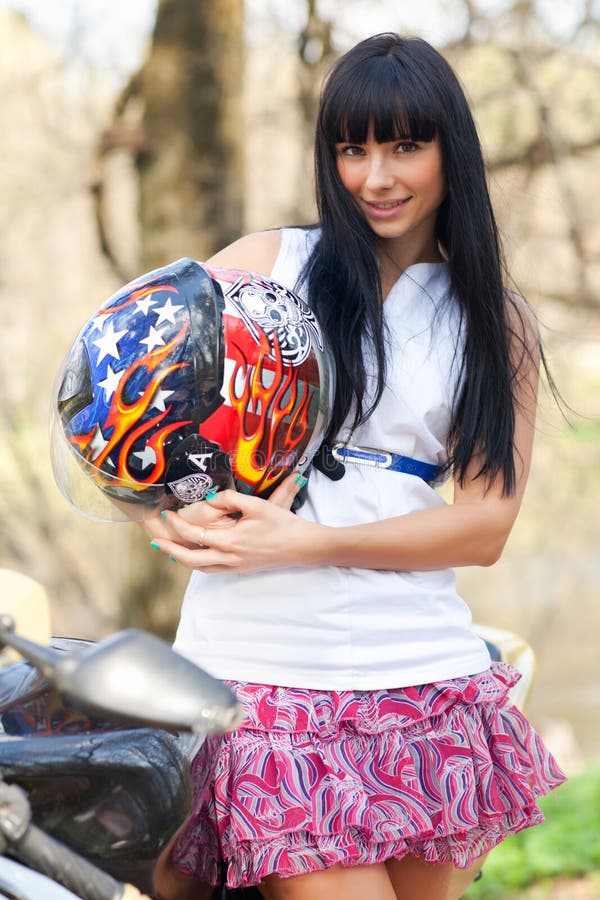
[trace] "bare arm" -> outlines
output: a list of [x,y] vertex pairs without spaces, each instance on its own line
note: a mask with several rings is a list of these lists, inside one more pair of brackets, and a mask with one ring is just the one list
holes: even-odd
[[463,486],[455,479],[453,504],[446,507],[430,509],[366,525],[330,529],[320,545],[325,560],[334,565],[399,570],[422,570],[471,565],[491,565],[499,559],[519,511],[529,473],[534,435],[537,398],[539,359],[537,330],[532,318],[522,311],[525,317],[522,324],[516,312],[512,322],[518,334],[523,333],[523,344],[518,337],[514,339],[513,357],[518,356],[515,383],[515,421],[514,450],[516,485],[514,495],[503,497],[501,478],[487,488],[484,479],[475,477],[479,469],[478,459],[472,460]]
[[266,276],[270,275],[278,255],[281,244],[281,230],[270,230],[272,231],[257,232],[245,236],[218,252],[207,260],[205,264],[217,267],[227,267],[245,270]]

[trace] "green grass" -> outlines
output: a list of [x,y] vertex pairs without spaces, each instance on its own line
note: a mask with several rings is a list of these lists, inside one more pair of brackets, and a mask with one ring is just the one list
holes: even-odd
[[548,881],[560,876],[574,877],[597,871],[600,867],[600,765],[594,765],[539,802],[547,820],[542,824],[509,837],[491,853],[483,868],[483,878],[470,887],[465,896],[465,900],[507,900],[517,892],[538,882]]

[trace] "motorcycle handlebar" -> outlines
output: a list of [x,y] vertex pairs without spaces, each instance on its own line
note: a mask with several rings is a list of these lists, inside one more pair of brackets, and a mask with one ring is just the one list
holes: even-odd
[[30,825],[21,838],[11,844],[10,854],[30,867],[58,882],[84,900],[151,900],[147,896],[142,894],[134,887],[119,882],[46,834],[34,825]]

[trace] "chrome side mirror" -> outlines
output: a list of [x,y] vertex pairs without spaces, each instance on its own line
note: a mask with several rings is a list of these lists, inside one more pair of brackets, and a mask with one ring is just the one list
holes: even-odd
[[176,652],[165,642],[143,631],[133,629],[122,631],[76,653],[68,653],[39,645],[14,633],[14,621],[8,616],[0,615],[0,644],[12,647],[39,669],[58,690],[92,711],[126,719],[134,724],[207,734],[219,734],[235,728],[241,720],[241,711],[236,697],[225,685]]

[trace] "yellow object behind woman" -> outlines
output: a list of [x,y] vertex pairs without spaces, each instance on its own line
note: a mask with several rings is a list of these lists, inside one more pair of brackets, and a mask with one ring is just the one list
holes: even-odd
[[[18,634],[45,646],[49,643],[51,636],[50,605],[47,593],[43,586],[32,578],[22,573],[6,569],[0,569],[0,613],[9,615],[15,620],[15,629]],[[6,647],[0,651],[0,668],[20,658],[16,651]]]

